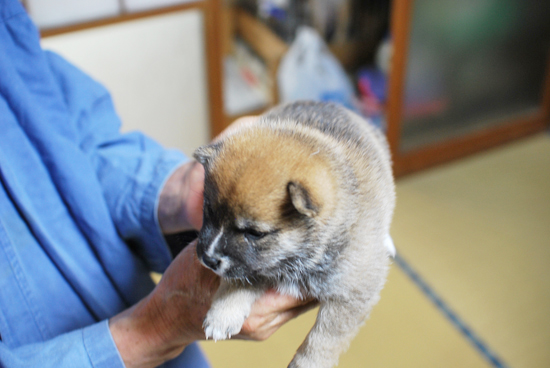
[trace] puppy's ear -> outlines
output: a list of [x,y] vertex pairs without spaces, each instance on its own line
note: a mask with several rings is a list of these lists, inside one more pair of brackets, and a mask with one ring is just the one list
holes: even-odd
[[212,160],[218,152],[219,148],[219,144],[210,144],[199,147],[193,154],[193,157],[207,169],[208,169]]
[[302,184],[292,181],[288,183],[287,188],[291,201],[295,209],[300,213],[309,217],[313,218],[318,214],[320,210],[320,206],[316,203],[312,197],[311,193]]

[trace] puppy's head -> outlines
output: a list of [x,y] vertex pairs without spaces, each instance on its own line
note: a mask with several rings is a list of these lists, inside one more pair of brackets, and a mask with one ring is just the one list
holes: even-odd
[[323,257],[324,249],[313,245],[319,227],[329,216],[335,204],[335,186],[334,177],[324,155],[315,147],[307,144],[288,133],[274,131],[268,127],[254,126],[231,136],[215,144],[199,148],[193,156],[205,166],[204,217],[197,247],[197,252],[201,262],[222,277],[249,281],[279,278],[285,273],[299,274],[313,268]]

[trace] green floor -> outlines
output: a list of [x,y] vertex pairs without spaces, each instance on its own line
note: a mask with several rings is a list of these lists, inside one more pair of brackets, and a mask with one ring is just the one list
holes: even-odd
[[[509,368],[545,368],[550,366],[550,233],[550,135],[543,134],[399,180],[397,189],[398,201],[392,232],[399,253],[420,275],[435,292]],[[394,263],[380,302],[346,354],[341,357],[339,367],[424,367],[494,367],[450,322],[403,271]],[[286,367],[315,318],[314,311],[288,324],[266,342],[206,342],[201,343],[214,368],[251,367],[257,368]]]

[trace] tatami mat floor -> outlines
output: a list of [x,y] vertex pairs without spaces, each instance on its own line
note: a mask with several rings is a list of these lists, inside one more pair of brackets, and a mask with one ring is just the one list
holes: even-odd
[[441,168],[405,178],[398,185],[398,205],[393,224],[392,233],[401,255],[416,268],[438,293],[511,368],[545,368],[550,366],[550,134],[541,134]]
[[[550,367],[550,262],[550,136],[542,134],[467,159],[401,179],[397,189],[398,201],[392,233],[400,255],[495,355],[511,368],[541,368]],[[380,367],[430,367],[495,367],[468,338],[460,332],[401,268],[393,264],[380,302],[346,354],[341,357],[339,368]],[[252,367],[256,368],[285,367],[315,320],[315,310],[287,324],[268,341],[262,343],[235,341],[201,343],[214,368]]]

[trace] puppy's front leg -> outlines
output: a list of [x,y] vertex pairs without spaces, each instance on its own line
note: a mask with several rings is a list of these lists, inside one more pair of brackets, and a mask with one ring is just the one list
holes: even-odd
[[211,338],[216,341],[228,339],[239,333],[244,322],[250,313],[252,304],[262,295],[263,290],[259,289],[245,287],[241,285],[235,285],[230,283],[223,279],[219,288],[214,297],[211,308],[208,312],[203,325],[207,339]]
[[355,301],[334,300],[326,301],[321,304],[315,324],[303,343],[300,347],[288,368],[329,368],[335,366],[341,353],[347,349],[351,341],[366,318],[372,307],[376,302],[379,296],[375,296],[367,304],[360,305]]

